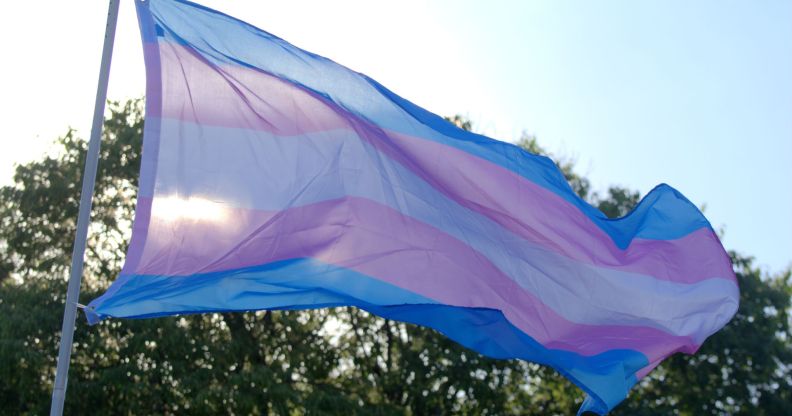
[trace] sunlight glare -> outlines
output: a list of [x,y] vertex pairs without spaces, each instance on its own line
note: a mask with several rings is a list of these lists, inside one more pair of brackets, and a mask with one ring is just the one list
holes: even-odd
[[196,221],[223,222],[228,215],[228,210],[223,203],[199,197],[192,197],[184,198],[176,196],[156,197],[152,207],[152,215],[157,218],[167,221],[174,221],[184,219]]

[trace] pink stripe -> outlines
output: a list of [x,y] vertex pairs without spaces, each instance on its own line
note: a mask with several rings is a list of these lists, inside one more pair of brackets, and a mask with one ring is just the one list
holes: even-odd
[[480,254],[462,242],[436,229],[382,205],[361,198],[344,198],[273,212],[232,208],[224,209],[225,221],[215,222],[185,219],[166,221],[152,214],[145,248],[137,268],[129,273],[180,276],[248,267],[286,259],[308,257],[359,272],[449,305],[499,309],[516,326],[549,348],[561,349],[592,355],[616,348],[637,350],[647,355],[650,360],[674,349],[695,349],[697,345],[688,337],[674,336],[654,328],[579,324],[568,321],[543,304],[538,298],[523,289]]
[[[354,116],[322,97],[267,74],[238,66],[216,67],[202,61],[191,51],[179,45],[162,43],[164,100],[163,116],[201,124],[259,130],[287,136],[334,129],[350,129],[383,153],[406,166],[441,192],[466,207],[490,218],[521,237],[574,260],[622,271],[639,273],[674,282],[693,283],[710,278],[723,278],[735,282],[730,261],[712,229],[702,228],[676,240],[657,240],[635,239],[626,250],[619,249],[607,234],[578,209],[554,193],[509,170],[461,150],[439,143],[391,131],[384,131]],[[190,85],[191,80],[200,80],[200,88]]]
[[[550,191],[509,170],[463,151],[435,142],[392,132],[387,135],[395,142],[398,153],[379,145],[380,149],[404,164],[413,163],[411,168],[436,188],[464,206],[490,218],[505,228],[530,241],[575,260],[611,269],[648,275],[659,279],[683,283],[693,283],[712,277],[735,281],[730,261],[713,231],[708,228],[701,228],[681,238],[673,240],[651,240],[635,238],[625,251],[617,247],[609,236],[577,208]],[[437,178],[453,178],[439,183]]]
[[325,105],[319,96],[302,91],[278,78],[253,70],[237,66],[218,67],[201,60],[193,51],[183,46],[167,42],[161,42],[158,50],[154,44],[146,43],[143,48],[148,53],[160,53],[162,66],[162,117],[182,120],[200,124],[262,130],[285,136],[335,129],[349,128],[349,122],[337,113],[335,108]]

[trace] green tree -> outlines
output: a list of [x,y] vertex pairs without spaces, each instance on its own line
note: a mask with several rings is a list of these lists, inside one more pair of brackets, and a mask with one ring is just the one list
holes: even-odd
[[[582,400],[581,392],[552,370],[531,363],[490,359],[462,347],[432,330],[376,317],[353,307],[310,311],[209,314],[139,320],[109,320],[91,327],[78,320],[66,407],[67,414],[359,414],[363,415],[484,414],[573,414]],[[71,130],[57,141],[57,154],[17,167],[14,184],[0,189],[0,378],[0,414],[43,414],[48,408],[78,200],[85,145]],[[789,273],[765,277],[746,257],[732,253],[742,290],[741,309],[731,324],[710,339],[696,356],[675,355],[639,384],[627,401],[615,410],[616,414],[784,414],[792,401],[789,308],[792,294]],[[111,104],[105,127],[81,303],[85,303],[103,291],[120,268],[130,231],[137,186],[143,121],[140,101]],[[603,196],[592,192],[588,181],[575,173],[572,161],[558,163],[573,189],[612,218],[625,214],[639,201],[638,192],[612,187]],[[546,153],[532,137],[524,136],[518,144],[535,153]],[[470,130],[470,122],[458,116],[453,122]]]
[[[296,407],[313,414],[319,409],[358,408],[358,403],[337,392],[340,383],[329,375],[338,363],[339,351],[325,342],[322,327],[329,314],[328,310],[309,313],[264,312],[243,314],[214,314],[144,320],[112,320],[89,328],[82,319],[78,319],[66,406],[67,414],[172,414],[188,408],[191,414],[217,414],[225,411],[246,414],[273,412],[284,414]],[[0,288],[0,375],[0,414],[45,414],[48,407],[65,292],[65,285],[79,199],[79,182],[87,144],[70,131],[57,142],[58,154],[17,168],[14,185],[0,189],[2,282]],[[143,118],[139,100],[122,104],[112,103],[106,124],[87,252],[82,304],[96,297],[119,271],[130,230],[139,169]]]
[[790,329],[790,298],[792,294],[792,284],[789,271],[776,277],[764,276],[760,270],[752,265],[752,259],[735,253],[730,253],[741,291],[740,310],[726,327],[711,337],[694,356],[674,355],[643,380],[627,402],[618,408],[614,414],[635,415],[665,415],[672,414],[687,415],[718,414],[763,416],[792,414],[792,333]]

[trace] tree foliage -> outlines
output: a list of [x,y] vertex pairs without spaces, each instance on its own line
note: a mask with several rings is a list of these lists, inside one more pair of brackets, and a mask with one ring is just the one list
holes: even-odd
[[[583,394],[551,369],[516,360],[494,360],[465,349],[432,330],[376,317],[352,307],[306,311],[268,311],[180,316],[142,320],[107,320],[91,328],[78,319],[66,407],[67,414],[307,414],[416,415],[449,414],[571,414],[580,404]],[[57,153],[17,168],[13,185],[0,189],[0,404],[1,414],[44,414],[48,409],[53,376],[86,144],[71,129],[57,141]],[[696,356],[675,355],[637,386],[630,398],[615,410],[615,414],[789,414],[792,401],[792,335],[790,331],[790,272],[766,277],[747,256],[731,253],[742,290],[741,307],[733,322],[706,342]],[[137,186],[143,121],[140,101],[111,104],[105,127],[81,300],[83,304],[100,294],[119,271],[130,232]],[[589,181],[575,173],[573,162],[558,163],[576,193],[599,207],[609,218],[624,215],[639,201],[639,193],[623,188],[610,188],[603,196],[592,192]],[[529,151],[546,154],[534,138],[526,136],[518,144]],[[470,122],[458,116],[451,121],[470,130]]]

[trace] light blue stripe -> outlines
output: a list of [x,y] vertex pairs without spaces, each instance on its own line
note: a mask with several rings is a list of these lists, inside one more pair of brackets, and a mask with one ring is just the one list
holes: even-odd
[[411,304],[434,304],[433,300],[348,269],[322,263],[314,260],[304,259],[277,262],[258,267],[188,276],[166,276],[136,275],[127,277],[126,282],[112,297],[98,299],[90,304],[96,314],[120,317],[133,317],[222,310],[252,310],[288,307],[294,309],[339,304],[343,304],[351,298],[362,300],[375,305]]
[[501,359],[518,358],[552,366],[598,398],[596,402],[611,407],[620,402],[634,381],[634,373],[649,364],[647,358],[641,353],[631,350],[612,350],[590,357],[567,351],[548,349],[509,323],[500,311],[491,309],[455,307],[439,304],[427,298],[351,270],[330,265],[311,259],[292,259],[249,268],[181,277],[131,275],[113,297],[102,302],[98,299],[88,305],[86,312],[90,314],[92,322],[104,317],[139,318],[188,313],[274,309],[300,309],[342,306],[356,306],[383,317],[417,324],[434,328],[457,342],[482,354]]

